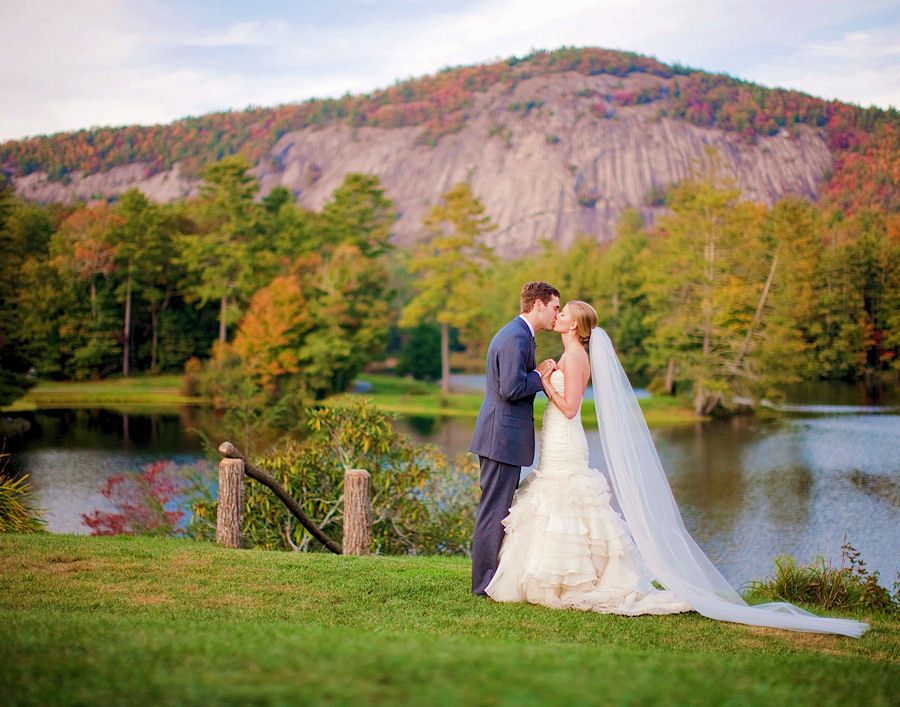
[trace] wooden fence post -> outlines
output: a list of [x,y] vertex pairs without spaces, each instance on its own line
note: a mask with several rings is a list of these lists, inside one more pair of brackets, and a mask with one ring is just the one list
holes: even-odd
[[368,555],[371,551],[371,513],[370,490],[370,475],[365,469],[350,469],[345,472],[344,489],[344,510],[342,550],[344,555]]
[[217,514],[216,541],[223,546],[231,548],[240,548],[242,543],[242,518],[244,463],[243,459],[225,458],[219,462],[219,476]]

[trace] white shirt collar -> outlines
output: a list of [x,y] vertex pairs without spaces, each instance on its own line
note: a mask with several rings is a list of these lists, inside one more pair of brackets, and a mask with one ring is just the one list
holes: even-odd
[[520,314],[519,316],[527,325],[532,336],[533,339],[535,335],[535,332],[531,324],[528,319],[523,316],[525,315]]

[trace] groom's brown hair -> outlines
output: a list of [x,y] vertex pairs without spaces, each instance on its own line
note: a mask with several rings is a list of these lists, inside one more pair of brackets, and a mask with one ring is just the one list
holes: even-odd
[[556,288],[546,282],[538,281],[524,283],[520,293],[520,312],[526,314],[532,310],[536,301],[540,300],[547,305],[554,296],[559,297],[560,293]]

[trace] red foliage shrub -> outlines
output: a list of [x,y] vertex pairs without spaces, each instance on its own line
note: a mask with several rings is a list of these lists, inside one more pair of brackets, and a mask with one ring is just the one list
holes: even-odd
[[144,466],[139,474],[118,474],[108,477],[100,492],[114,507],[117,511],[109,512],[98,510],[82,515],[82,522],[91,529],[91,535],[174,534],[185,512],[178,510],[167,510],[167,506],[184,491],[184,481],[178,476],[176,465],[170,461],[161,460]]

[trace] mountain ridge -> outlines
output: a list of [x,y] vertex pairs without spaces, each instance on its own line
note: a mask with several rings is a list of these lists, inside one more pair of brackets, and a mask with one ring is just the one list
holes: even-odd
[[146,128],[99,129],[0,144],[0,162],[23,198],[39,201],[110,198],[134,185],[161,202],[195,195],[201,166],[226,154],[242,153],[252,162],[264,194],[279,184],[290,188],[302,205],[318,209],[348,171],[377,173],[401,214],[395,231],[398,244],[410,244],[421,237],[420,218],[454,181],[469,180],[498,227],[490,243],[510,255],[534,250],[543,237],[566,245],[581,233],[608,240],[623,210],[634,206],[651,222],[662,210],[661,196],[669,186],[689,176],[697,165],[711,167],[710,147],[715,149],[723,172],[734,179],[746,198],[768,204],[788,194],[829,201],[847,210],[873,207],[895,212],[898,198],[890,183],[898,164],[898,112],[859,108],[782,89],[767,89],[722,75],[667,65],[635,54],[597,49],[565,49],[487,64],[454,68],[364,95],[209,115]]

